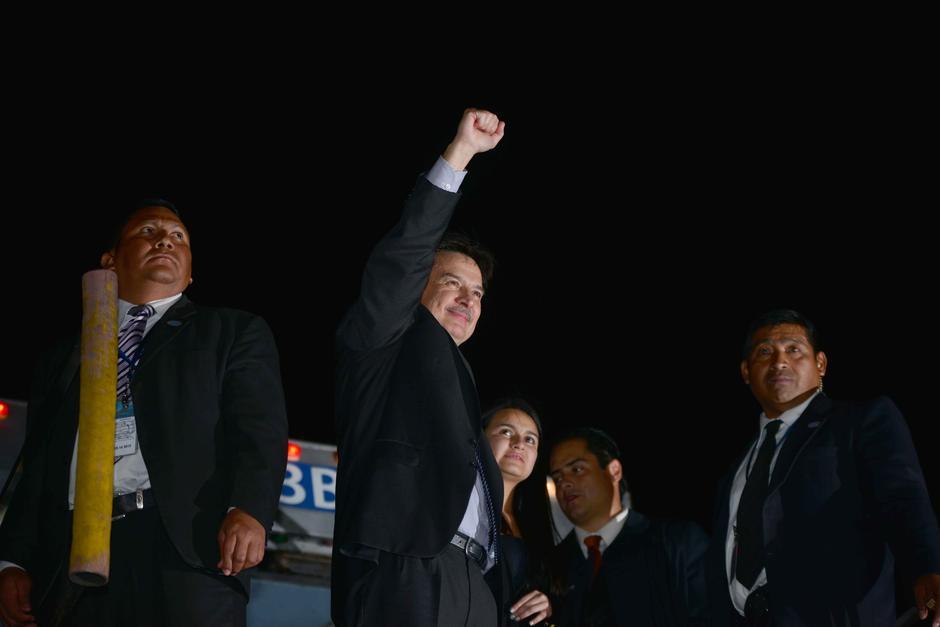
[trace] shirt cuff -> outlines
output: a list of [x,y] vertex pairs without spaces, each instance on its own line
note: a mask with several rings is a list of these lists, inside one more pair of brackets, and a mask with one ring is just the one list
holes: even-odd
[[9,568],[17,568],[26,571],[22,567],[14,563],[6,561],[0,561],[0,572]]
[[434,165],[426,175],[427,180],[432,184],[445,191],[456,193],[459,189],[467,173],[466,169],[462,171],[456,171],[443,157],[439,157]]

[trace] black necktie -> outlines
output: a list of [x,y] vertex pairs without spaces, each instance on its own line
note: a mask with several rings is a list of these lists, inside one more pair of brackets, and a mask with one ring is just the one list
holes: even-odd
[[736,578],[745,587],[750,589],[763,568],[763,507],[768,489],[770,467],[776,444],[775,436],[781,425],[781,421],[776,419],[768,422],[764,429],[765,435],[747,479],[738,507],[736,519]]

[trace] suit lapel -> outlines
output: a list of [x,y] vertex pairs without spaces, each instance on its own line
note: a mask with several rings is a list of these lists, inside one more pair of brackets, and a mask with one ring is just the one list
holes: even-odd
[[[609,578],[620,566],[630,564],[630,559],[621,557],[633,551],[645,541],[645,535],[650,526],[650,520],[645,516],[631,509],[628,513],[620,532],[603,553],[601,571],[606,573]],[[584,555],[578,542],[576,533],[573,529],[562,543],[571,572],[581,580],[587,581],[590,577],[590,562]]]
[[[565,568],[567,589],[562,594],[567,597],[572,594],[575,590],[579,590],[582,596],[586,594],[591,572],[590,562],[584,556],[579,547],[576,533],[573,529],[559,546],[562,552],[564,568]],[[580,605],[578,601],[573,608],[580,610]]]
[[450,344],[455,365],[458,375],[460,387],[464,402],[473,432],[478,433],[482,427],[480,420],[481,414],[475,380],[470,366],[457,345],[451,339]]
[[191,319],[196,313],[195,306],[184,294],[162,317],[146,336],[142,343],[142,355],[138,367],[138,371],[144,370],[149,362],[186,327]]
[[459,387],[466,413],[470,437],[480,442],[479,450],[484,474],[491,496],[494,512],[498,518],[501,512],[503,497],[503,484],[501,472],[490,447],[482,434],[481,412],[474,377],[470,366],[457,345],[427,309],[422,306],[417,309],[416,316],[427,318],[426,323],[435,325],[438,332],[447,335],[447,342],[449,346],[457,375]]
[[472,369],[469,363],[455,344],[455,348],[463,364],[466,369],[467,374],[468,374],[473,385],[474,391],[476,388],[476,384]]
[[603,553],[599,577],[603,577],[605,581],[627,581],[632,579],[631,573],[646,572],[639,565],[638,558],[640,549],[648,539],[646,535],[650,528],[650,520],[643,515],[631,509],[619,533]]
[[831,400],[819,393],[813,400],[794,424],[784,440],[773,469],[768,494],[773,493],[787,478],[794,462],[799,455],[825,422],[832,404]]
[[[644,540],[644,535],[648,530],[650,526],[650,522],[647,517],[632,509],[630,509],[619,534],[614,539],[604,553],[602,560],[602,568],[604,563],[603,559],[609,557],[613,558],[616,555],[630,551],[637,546],[640,542]],[[611,559],[612,564],[620,560]]]
[[451,342],[461,390],[470,424],[474,437],[480,440],[479,449],[486,481],[490,491],[494,509],[498,519],[501,511],[503,499],[503,484],[501,472],[490,447],[485,439],[482,431],[481,414],[478,397],[471,368],[455,343]]
[[[586,595],[583,616],[589,625],[610,625],[618,618],[632,624],[651,624],[650,607],[654,583],[658,578],[654,575],[655,569],[649,558],[649,553],[645,548],[650,541],[651,520],[631,508],[620,531],[604,552],[598,577]],[[589,570],[590,561],[584,560]]]

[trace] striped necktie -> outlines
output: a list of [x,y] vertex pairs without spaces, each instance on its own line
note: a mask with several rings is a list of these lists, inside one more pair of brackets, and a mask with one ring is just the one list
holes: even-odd
[[478,438],[474,451],[475,455],[476,466],[481,480],[481,484],[483,488],[486,508],[488,527],[488,544],[487,551],[488,557],[496,563],[498,559],[496,536],[497,531],[496,526],[496,520],[494,506],[482,461],[480,450],[480,438]]
[[140,346],[149,317],[155,313],[155,309],[150,305],[145,304],[132,307],[128,312],[129,318],[120,331],[118,337],[118,363],[117,396],[125,408],[129,407],[130,399],[130,383],[140,357]]

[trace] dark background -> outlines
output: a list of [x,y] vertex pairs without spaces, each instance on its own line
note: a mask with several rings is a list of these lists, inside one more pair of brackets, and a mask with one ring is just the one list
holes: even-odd
[[[417,174],[428,168],[448,143],[465,105],[491,108],[507,121],[506,137],[497,149],[472,161],[455,224],[476,234],[495,250],[499,265],[475,336],[464,347],[485,405],[508,392],[526,395],[541,410],[549,435],[572,425],[600,425],[619,441],[636,508],[650,514],[691,518],[710,528],[714,484],[756,433],[759,409],[738,374],[743,331],[751,318],[772,306],[796,307],[818,323],[830,362],[825,390],[836,399],[891,395],[908,420],[934,500],[940,495],[936,450],[936,276],[934,139],[925,129],[936,113],[920,84],[883,67],[857,73],[819,72],[815,78],[739,73],[639,77],[628,72],[610,76],[608,88],[569,72],[564,80],[532,84],[520,69],[511,90],[486,87],[443,96],[437,84],[395,88],[329,83],[308,75],[292,82],[207,79],[165,89],[151,85],[96,99],[98,84],[67,84],[13,97],[3,189],[0,397],[26,398],[34,359],[55,338],[79,328],[81,273],[96,267],[116,219],[139,197],[162,195],[176,202],[192,235],[195,282],[186,293],[199,304],[238,307],[264,315],[278,338],[292,437],[333,443],[332,332],[357,292],[360,273],[370,248],[394,222]],[[430,70],[412,79],[427,84]]]

